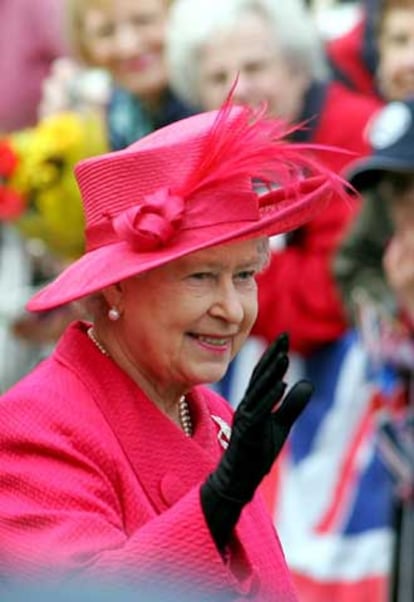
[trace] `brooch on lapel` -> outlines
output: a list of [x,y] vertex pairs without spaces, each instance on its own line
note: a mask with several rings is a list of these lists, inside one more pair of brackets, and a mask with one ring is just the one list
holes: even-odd
[[216,415],[211,415],[212,420],[218,425],[219,429],[217,434],[217,438],[221,446],[225,449],[228,447],[231,434],[231,428],[229,424],[224,420],[220,417]]

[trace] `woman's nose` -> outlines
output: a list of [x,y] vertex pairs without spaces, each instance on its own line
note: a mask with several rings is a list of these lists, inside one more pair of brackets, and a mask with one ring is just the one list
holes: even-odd
[[140,49],[141,45],[141,41],[140,36],[133,27],[128,24],[123,24],[118,26],[115,45],[117,53],[121,55],[129,55],[136,52]]
[[223,285],[218,288],[216,296],[210,310],[211,315],[212,315],[228,322],[239,324],[244,319],[244,308],[241,297],[233,283]]
[[236,103],[245,104],[250,101],[250,86],[248,77],[242,72],[238,72],[237,77],[237,82],[233,94],[234,100]]

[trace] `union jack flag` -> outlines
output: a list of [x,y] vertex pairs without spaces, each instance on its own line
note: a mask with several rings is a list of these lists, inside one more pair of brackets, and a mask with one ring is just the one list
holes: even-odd
[[389,585],[393,554],[394,528],[395,483],[381,453],[379,442],[378,417],[384,405],[391,405],[398,394],[400,383],[392,374],[372,374],[372,367],[364,347],[354,332],[350,332],[345,337],[321,350],[303,363],[303,372],[315,385],[315,392],[310,404],[296,424],[289,440],[289,444],[264,486],[264,491],[297,586],[300,602],[384,602],[389,599]]
[[[390,599],[390,577],[392,570],[395,537],[394,520],[396,482],[385,461],[383,452],[382,419],[384,409],[394,412],[393,405],[400,396],[401,383],[392,370],[374,370],[371,359],[356,332],[351,331],[338,341],[326,346],[307,360],[295,359],[292,377],[305,376],[315,384],[315,391],[310,404],[295,425],[289,440],[271,473],[261,487],[271,512],[302,602],[385,602]],[[263,349],[253,340],[232,365],[228,376],[220,385],[233,405],[237,405],[250,375],[249,366],[253,365]]]

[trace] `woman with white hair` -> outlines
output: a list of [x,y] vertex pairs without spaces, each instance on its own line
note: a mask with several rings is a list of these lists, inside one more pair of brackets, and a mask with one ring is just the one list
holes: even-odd
[[[296,1],[283,3],[266,0],[233,0],[221,3],[212,3],[207,0],[178,0],[173,7],[168,34],[168,58],[172,83],[179,96],[187,100],[190,105],[203,107],[219,105],[231,86],[238,70],[239,81],[235,91],[235,100],[258,103],[266,101],[271,112],[289,119],[296,119],[301,108],[299,100],[312,80],[322,80],[328,73],[318,34],[301,2]],[[228,64],[224,56],[220,62],[210,49],[221,43],[224,49],[224,41],[235,31],[235,23],[243,23],[243,33],[249,25],[251,32],[262,34],[270,32],[260,31],[251,19],[251,12],[265,19],[268,23],[272,39],[260,35],[251,39],[254,45],[244,46],[244,56],[237,63],[233,57],[234,65]],[[250,84],[252,97],[247,96],[244,79],[255,70],[256,85]],[[233,33],[233,40],[237,46],[238,36]],[[261,76],[262,88],[257,77]],[[277,55],[280,61],[274,61]],[[261,53],[259,57],[259,44]]]
[[[216,109],[234,83],[234,98],[238,103],[256,106],[265,101],[271,114],[283,117],[290,122],[303,122],[305,126],[291,136],[297,140],[344,148],[352,154],[325,151],[318,156],[338,173],[354,155],[365,155],[370,149],[362,137],[366,123],[379,106],[379,101],[357,95],[338,83],[329,80],[321,42],[311,17],[301,1],[282,2],[275,0],[227,0],[223,3],[206,0],[176,0],[171,10],[167,40],[167,53],[172,87],[186,101],[203,109]],[[289,236],[284,249],[275,251],[269,267],[259,280],[259,314],[253,332],[271,341],[282,329],[290,333],[292,349],[306,356],[337,338],[346,330],[346,319],[330,272],[331,259],[343,232],[358,208],[357,204],[334,203],[316,218]]]

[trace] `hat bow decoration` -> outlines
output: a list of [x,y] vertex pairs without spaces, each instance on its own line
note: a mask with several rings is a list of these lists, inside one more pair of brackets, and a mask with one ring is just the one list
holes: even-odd
[[182,221],[185,206],[183,198],[171,192],[169,188],[163,187],[148,195],[144,196],[139,203],[125,210],[113,218],[112,223],[113,228],[119,239],[126,241],[134,248],[143,252],[166,246],[177,231]]
[[343,179],[319,162],[312,151],[334,150],[320,145],[293,143],[286,138],[295,128],[278,119],[267,117],[265,107],[256,108],[234,105],[230,96],[218,111],[197,114],[159,129],[122,150],[84,159],[76,165],[75,173],[84,206],[85,224],[85,253],[31,299],[27,306],[30,311],[43,311],[92,294],[112,284],[176,260],[191,253],[213,246],[290,231],[308,221],[321,211],[332,198],[349,198]]

